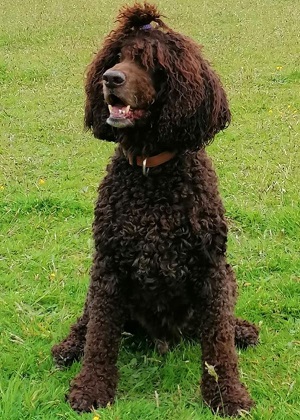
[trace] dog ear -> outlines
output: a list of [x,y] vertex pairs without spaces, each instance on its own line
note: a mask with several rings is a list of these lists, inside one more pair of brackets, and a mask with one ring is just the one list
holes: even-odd
[[212,141],[216,133],[227,127],[230,122],[231,116],[225,92],[218,76],[202,56],[200,47],[190,39],[174,32],[165,33],[167,40],[162,48],[157,50],[158,60],[166,75],[163,91],[159,92],[159,97],[164,98],[158,125],[159,129],[158,140],[166,146],[166,139],[172,139],[172,144],[168,147],[180,149],[197,149],[205,146]]
[[108,108],[104,100],[102,81],[102,77],[105,71],[115,65],[119,59],[121,36],[118,39],[117,32],[113,32],[107,36],[102,47],[95,56],[93,60],[87,69],[85,87],[86,96],[85,109],[85,116],[84,121],[86,129],[91,129],[95,137],[101,139],[111,141],[115,141],[115,139],[113,127],[109,126],[106,122],[109,115]]

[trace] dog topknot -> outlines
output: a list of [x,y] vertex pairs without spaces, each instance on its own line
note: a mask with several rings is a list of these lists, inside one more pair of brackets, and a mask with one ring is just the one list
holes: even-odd
[[119,22],[120,26],[118,29],[122,28],[125,33],[134,29],[139,29],[143,26],[155,22],[158,27],[163,28],[167,28],[167,26],[160,18],[161,16],[156,6],[148,3],[141,4],[136,2],[133,6],[124,6],[122,7],[116,20]]

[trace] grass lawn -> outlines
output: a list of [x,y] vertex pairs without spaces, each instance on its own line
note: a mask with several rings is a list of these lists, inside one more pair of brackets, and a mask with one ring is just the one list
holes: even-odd
[[[121,1],[87,0],[26,0],[2,0],[0,10],[0,346],[0,418],[4,420],[25,419],[53,419],[152,420],[156,419],[197,420],[215,418],[203,404],[199,393],[200,353],[197,345],[183,343],[163,358],[150,348],[124,340],[119,359],[121,377],[115,406],[78,417],[63,400],[70,380],[81,367],[76,363],[70,370],[60,371],[54,367],[49,349],[66,334],[70,325],[80,313],[87,289],[92,252],[91,227],[96,189],[115,146],[94,139],[83,131],[83,75],[86,66],[111,26]],[[300,101],[299,32],[300,0],[186,0],[162,0],[158,2],[170,25],[191,36],[205,46],[206,55],[220,74],[230,99],[233,121],[229,129],[219,135],[208,151],[214,160],[231,228],[228,254],[237,274],[240,292],[237,314],[261,325],[261,345],[240,353],[240,372],[257,404],[248,419],[296,420],[300,418],[300,313],[299,309],[300,283],[300,168],[299,133]]]

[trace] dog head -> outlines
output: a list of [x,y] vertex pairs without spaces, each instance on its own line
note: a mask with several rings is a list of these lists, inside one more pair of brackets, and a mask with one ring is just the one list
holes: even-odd
[[123,8],[117,17],[118,26],[106,38],[102,47],[89,67],[86,82],[86,98],[85,121],[86,127],[92,129],[95,136],[109,141],[132,142],[138,137],[135,147],[144,151],[157,150],[179,150],[197,149],[203,147],[213,140],[215,134],[226,127],[230,121],[230,113],[225,92],[218,77],[202,54],[201,47],[189,38],[172,30],[161,20],[160,15],[155,6],[146,3]]

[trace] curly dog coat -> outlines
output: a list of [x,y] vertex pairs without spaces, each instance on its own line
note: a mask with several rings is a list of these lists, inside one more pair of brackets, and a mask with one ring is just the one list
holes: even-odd
[[[99,189],[93,227],[95,251],[90,284],[83,314],[71,328],[70,333],[61,343],[53,347],[52,353],[57,363],[66,366],[83,356],[82,370],[72,382],[68,399],[73,409],[82,412],[114,402],[118,378],[116,365],[122,332],[133,322],[138,323],[154,341],[161,353],[167,352],[169,344],[178,342],[181,337],[193,337],[201,342],[203,375],[201,385],[203,399],[214,411],[224,415],[238,415],[241,410],[249,410],[253,403],[244,385],[240,382],[235,344],[243,348],[258,343],[258,330],[252,323],[235,318],[236,282],[232,268],[226,261],[227,227],[222,202],[218,192],[216,175],[204,148],[218,132],[230,123],[230,114],[227,99],[219,78],[202,55],[201,48],[189,38],[174,31],[163,23],[155,6],[146,3],[120,9],[117,28],[110,33],[88,69],[86,84],[85,124],[97,138],[115,142],[118,146]],[[208,364],[214,366],[218,379],[218,384],[207,368]]]

